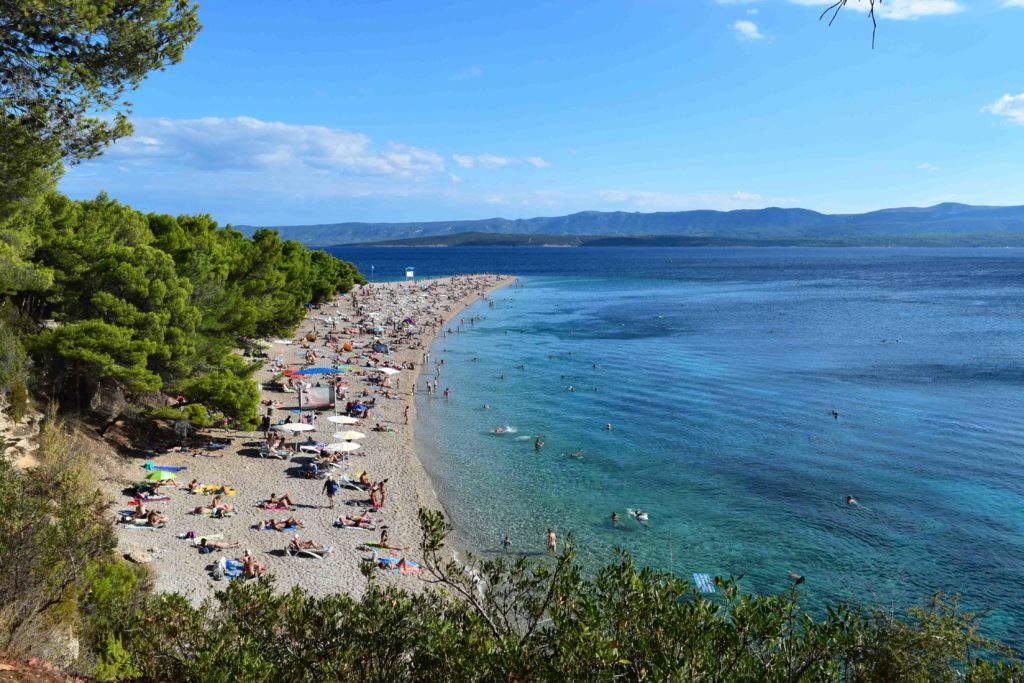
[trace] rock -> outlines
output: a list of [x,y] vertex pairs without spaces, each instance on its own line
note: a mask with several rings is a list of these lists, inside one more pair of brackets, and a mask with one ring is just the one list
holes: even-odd
[[134,550],[127,553],[126,557],[128,560],[138,564],[149,564],[152,560],[151,556],[146,552],[139,550]]

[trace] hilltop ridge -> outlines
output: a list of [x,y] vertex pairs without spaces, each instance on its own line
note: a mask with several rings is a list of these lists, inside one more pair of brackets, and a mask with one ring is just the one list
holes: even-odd
[[[978,206],[954,203],[943,203],[928,207],[908,207],[888,208],[860,214],[826,214],[807,209],[774,207],[728,211],[702,210],[651,213],[584,211],[563,216],[510,219],[500,217],[470,220],[391,223],[348,222],[306,225],[267,226],[280,232],[283,237],[316,246],[365,243],[465,234],[571,236],[580,238],[665,236],[746,240],[813,239],[900,237],[919,235],[980,235],[1024,232],[1024,206]],[[251,234],[258,226],[238,226],[244,233]]]

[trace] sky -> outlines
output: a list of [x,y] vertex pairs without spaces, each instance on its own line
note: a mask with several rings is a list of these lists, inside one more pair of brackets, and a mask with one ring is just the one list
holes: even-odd
[[358,221],[388,222],[561,215],[581,211],[660,211],[798,206],[834,214],[900,206],[925,206],[947,201],[999,205],[1024,204],[1024,69],[1019,37],[1024,34],[1024,0],[884,0],[874,50],[866,0],[852,0],[831,25],[819,19],[825,0],[567,0],[467,1],[207,0],[199,7],[203,29],[181,63],[150,76],[132,96],[135,134],[112,145],[102,157],[68,169],[60,188],[76,199],[104,192],[143,211],[210,214],[221,223],[267,226]]

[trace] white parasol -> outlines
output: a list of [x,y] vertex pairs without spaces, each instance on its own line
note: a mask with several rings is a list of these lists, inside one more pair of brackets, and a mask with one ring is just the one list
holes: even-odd
[[366,436],[365,434],[357,431],[353,431],[349,431],[334,433],[333,438],[341,439],[347,441],[365,438]]
[[359,424],[359,419],[351,417],[342,415],[336,415],[325,418],[330,422],[338,424],[343,424],[348,425],[355,424]]
[[353,452],[361,448],[360,444],[352,442],[340,442],[328,444],[322,450],[329,452]]
[[286,423],[273,426],[272,429],[276,431],[300,432],[315,430],[315,426],[303,423]]

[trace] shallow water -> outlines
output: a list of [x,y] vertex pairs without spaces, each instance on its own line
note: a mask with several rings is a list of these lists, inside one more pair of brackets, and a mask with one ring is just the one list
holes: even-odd
[[[377,274],[415,264],[421,276],[486,270],[522,274],[524,287],[496,292],[493,309],[482,303],[465,313],[462,331],[437,341],[432,359],[446,359],[439,386],[450,388],[451,399],[419,397],[417,433],[425,461],[461,533],[484,552],[500,552],[499,540],[508,533],[517,551],[542,552],[546,527],[575,534],[582,560],[595,565],[608,562],[619,545],[643,563],[679,572],[742,575],[745,590],[768,592],[784,589],[790,570],[806,575],[808,600],[878,601],[899,606],[922,602],[935,590],[962,593],[968,606],[992,609],[985,631],[1020,645],[1024,641],[1024,478],[1022,474],[1024,354],[1019,304],[1024,286],[1024,252],[1014,250],[500,249],[338,250],[363,268],[371,258]],[[626,517],[627,507],[650,511],[647,529]],[[498,425],[514,425],[519,433],[495,435]],[[623,518],[621,529],[610,524],[613,509]],[[847,494],[859,497],[858,509],[845,504]],[[537,434],[545,434],[542,450],[532,447]],[[583,449],[582,461],[563,454]]]

